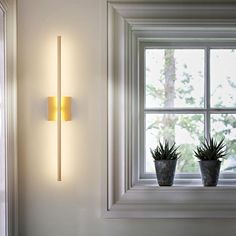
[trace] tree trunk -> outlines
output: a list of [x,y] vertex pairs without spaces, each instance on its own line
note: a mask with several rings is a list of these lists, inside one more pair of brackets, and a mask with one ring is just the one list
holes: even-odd
[[[165,58],[164,73],[164,82],[165,80],[164,87],[164,91],[165,97],[164,104],[164,108],[174,108],[175,90],[176,71],[174,53],[174,49],[165,49],[165,53],[164,58]],[[174,114],[165,114],[163,118],[163,122],[164,130],[163,134],[164,140],[168,140],[171,143],[175,142],[175,118]]]

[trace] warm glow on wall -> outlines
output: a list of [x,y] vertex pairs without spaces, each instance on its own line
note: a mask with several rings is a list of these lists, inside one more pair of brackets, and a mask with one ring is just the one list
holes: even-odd
[[48,120],[51,121],[57,121],[57,180],[60,181],[62,180],[61,161],[61,121],[70,121],[71,119],[71,97],[62,97],[61,94],[61,67],[62,69],[61,60],[61,36],[58,36],[57,39],[57,96],[55,97],[48,97]]

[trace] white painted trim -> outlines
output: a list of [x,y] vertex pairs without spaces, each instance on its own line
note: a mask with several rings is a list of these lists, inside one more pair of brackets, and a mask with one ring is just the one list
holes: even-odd
[[139,157],[138,144],[140,111],[139,106],[139,86],[138,81],[139,69],[138,60],[133,60],[139,57],[138,50],[140,42],[159,38],[160,40],[179,35],[180,39],[186,37],[191,40],[198,37],[199,32],[204,32],[205,38],[224,38],[227,31],[227,38],[236,38],[235,32],[236,28],[236,4],[173,4],[151,3],[108,3],[108,55],[107,63],[108,73],[108,137],[107,141],[108,153],[107,160],[103,162],[107,169],[107,175],[104,179],[106,185],[104,217],[111,218],[236,218],[236,187],[218,187],[214,188],[194,187],[178,187],[162,188],[147,184],[139,183],[134,168],[137,169]]
[[18,187],[17,164],[17,82],[16,77],[17,73],[16,64],[16,55],[17,50],[16,45],[17,45],[16,40],[17,36],[16,25],[16,0],[1,0],[1,2],[5,11],[6,19],[6,47],[6,79],[5,83],[6,97],[5,105],[6,119],[6,157],[7,184],[7,224],[8,228],[6,230],[7,236],[18,236]]

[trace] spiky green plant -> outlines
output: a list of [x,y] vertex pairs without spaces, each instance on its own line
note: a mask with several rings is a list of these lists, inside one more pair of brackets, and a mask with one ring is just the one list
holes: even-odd
[[168,141],[165,140],[164,144],[162,144],[159,140],[159,143],[155,149],[154,150],[150,149],[150,151],[154,160],[175,160],[179,158],[180,157],[180,153],[177,152],[178,147],[176,147],[175,143],[171,145],[170,145]]
[[212,138],[208,139],[210,140],[205,139],[205,142],[203,142],[200,144],[202,145],[197,147],[196,151],[194,151],[195,156],[200,160],[204,161],[205,160],[217,160],[225,158],[225,157],[227,154],[226,147],[224,143],[224,139],[218,142],[216,141]]

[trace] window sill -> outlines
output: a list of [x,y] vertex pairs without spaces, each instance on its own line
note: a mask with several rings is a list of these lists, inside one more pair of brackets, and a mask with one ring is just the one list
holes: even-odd
[[236,218],[236,187],[228,186],[207,187],[199,186],[183,186],[161,187],[154,185],[136,185],[121,196],[119,200],[111,208],[105,212],[104,217],[107,218]]
[[[204,187],[202,184],[202,180],[200,179],[192,179],[188,178],[184,179],[183,178],[179,179],[175,179],[172,187]],[[218,184],[215,188],[220,187],[229,187],[236,188],[236,179],[219,179]],[[135,183],[135,186],[148,186],[159,187],[157,183],[157,180],[153,179],[142,179]]]

